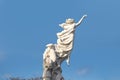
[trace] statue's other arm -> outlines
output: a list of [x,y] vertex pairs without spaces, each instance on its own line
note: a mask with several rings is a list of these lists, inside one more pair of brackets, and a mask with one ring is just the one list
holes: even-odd
[[84,18],[88,16],[87,15],[83,15],[83,17],[76,23],[76,27],[80,25]]

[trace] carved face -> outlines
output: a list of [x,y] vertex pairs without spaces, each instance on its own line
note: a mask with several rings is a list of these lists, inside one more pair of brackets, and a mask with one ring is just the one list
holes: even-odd
[[70,29],[68,28],[73,28],[75,23],[74,19],[68,18],[70,19],[66,19],[65,23],[59,24],[59,26],[63,28],[65,30]]

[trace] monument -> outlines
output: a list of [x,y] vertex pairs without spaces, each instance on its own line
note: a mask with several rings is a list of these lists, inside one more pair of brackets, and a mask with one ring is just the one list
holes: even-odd
[[45,80],[64,80],[63,75],[62,77],[62,72],[61,65],[64,60],[66,60],[67,64],[69,65],[71,50],[72,52],[73,47],[75,31],[76,27],[80,25],[83,20],[87,15],[83,15],[83,16],[76,24],[74,20],[75,19],[68,18],[70,19],[66,19],[65,23],[59,24],[59,26],[63,28],[63,31],[57,33],[57,38],[58,36],[57,42],[56,44],[52,44],[52,43],[46,45],[46,49],[43,55],[43,72],[42,79]]

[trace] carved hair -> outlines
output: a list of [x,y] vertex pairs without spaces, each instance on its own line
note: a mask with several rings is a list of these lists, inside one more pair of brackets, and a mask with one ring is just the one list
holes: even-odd
[[66,24],[73,24],[75,22],[74,19],[69,18],[67,19],[66,20]]

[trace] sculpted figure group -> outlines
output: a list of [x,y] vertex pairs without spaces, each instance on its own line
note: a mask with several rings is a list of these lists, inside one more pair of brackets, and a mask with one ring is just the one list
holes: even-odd
[[66,19],[65,23],[59,24],[59,26],[63,28],[63,31],[62,31],[58,33],[57,34],[58,40],[57,38],[57,43],[55,44],[48,44],[46,45],[46,49],[43,55],[43,74],[42,76],[43,80],[64,80],[64,79],[62,75],[61,63],[62,63],[65,59],[67,63],[69,66],[70,56],[71,52],[73,48],[74,36],[74,34],[76,27],[80,25],[82,21],[87,15],[84,15],[76,24],[74,20],[75,19]]

